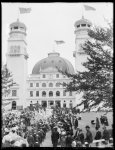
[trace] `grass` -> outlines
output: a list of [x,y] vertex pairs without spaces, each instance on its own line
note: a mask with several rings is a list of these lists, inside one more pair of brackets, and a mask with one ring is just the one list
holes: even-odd
[[[96,132],[95,127],[94,125],[91,125],[91,120],[96,120],[96,116],[97,117],[99,118],[99,122],[100,120],[101,115],[105,114],[105,112],[96,112],[98,113],[94,112],[84,112],[86,113],[81,113],[81,115],[82,119],[80,121],[79,119],[78,127],[82,129],[85,135],[86,131],[85,126],[88,125],[90,126],[90,129],[93,135],[94,138]],[[107,129],[110,129],[112,124],[113,124],[113,113],[112,112],[108,112],[107,115],[109,126],[107,126]],[[101,124],[100,131],[103,131],[101,123],[100,126]],[[75,131],[74,132],[75,134]]]

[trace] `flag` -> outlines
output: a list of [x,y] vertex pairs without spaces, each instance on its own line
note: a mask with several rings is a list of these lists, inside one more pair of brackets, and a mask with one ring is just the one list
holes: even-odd
[[62,40],[60,41],[56,41],[55,39],[56,44],[63,44],[66,43]]
[[32,8],[19,8],[20,12],[20,14],[29,13],[30,13],[31,9]]
[[96,9],[90,6],[86,5],[84,5],[85,10],[91,10],[95,11]]

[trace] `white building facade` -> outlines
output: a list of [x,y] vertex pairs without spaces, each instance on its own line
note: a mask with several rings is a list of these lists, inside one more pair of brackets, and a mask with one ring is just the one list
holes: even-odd
[[[62,70],[63,72],[67,72],[73,74],[75,73],[72,65],[69,61],[64,58],[60,57],[60,54],[56,52],[52,52],[48,54],[48,57],[38,61],[33,68],[32,73],[33,74],[28,75],[28,68],[27,64],[28,58],[27,48],[26,35],[26,26],[18,20],[17,21],[11,24],[10,25],[10,31],[8,41],[8,50],[6,55],[7,59],[7,65],[8,69],[12,72],[13,76],[14,82],[16,82],[15,86],[11,87],[11,92],[9,96],[9,98],[12,102],[11,104],[11,108],[14,109],[24,108],[30,105],[31,104],[38,103],[43,106],[47,108],[57,105],[61,107],[72,107],[76,106],[77,99],[76,92],[65,92],[64,88],[63,87],[60,83],[64,82],[68,83],[71,81],[67,77],[58,71],[58,69]],[[76,34],[75,43],[75,50],[73,54],[75,58],[75,71],[80,70],[82,71],[82,66],[81,64],[85,57],[80,44],[81,44],[89,38],[87,34],[88,27],[89,29],[91,25],[91,23],[90,22],[82,17],[82,19],[76,22],[75,25],[75,36]]]

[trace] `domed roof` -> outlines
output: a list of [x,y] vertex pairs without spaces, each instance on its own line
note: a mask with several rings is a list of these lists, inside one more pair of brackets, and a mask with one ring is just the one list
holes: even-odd
[[59,53],[55,52],[51,52],[53,53],[49,53],[47,58],[45,58],[37,62],[34,67],[32,71],[32,74],[39,74],[41,70],[42,70],[46,69],[50,67],[58,69],[57,68],[57,67],[61,69],[63,72],[67,71],[67,72],[72,74],[74,73],[74,69],[72,65],[67,59],[60,57]]
[[84,16],[81,17],[83,18],[75,22],[74,26],[76,27],[78,25],[83,24],[87,24],[92,25],[92,23],[88,20],[84,18]]
[[26,28],[25,24],[19,21],[19,19],[17,19],[17,21],[10,24],[10,28],[15,26],[22,27],[26,29]]

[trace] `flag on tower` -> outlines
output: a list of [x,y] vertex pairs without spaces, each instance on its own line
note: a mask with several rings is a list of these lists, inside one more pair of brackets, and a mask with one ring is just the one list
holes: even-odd
[[29,13],[31,12],[31,8],[19,8],[20,12],[20,14]]
[[59,41],[55,40],[56,44],[63,44],[66,43],[62,40]]
[[85,10],[88,10],[86,11],[91,10],[95,11],[96,9],[93,7],[86,5],[84,5]]

